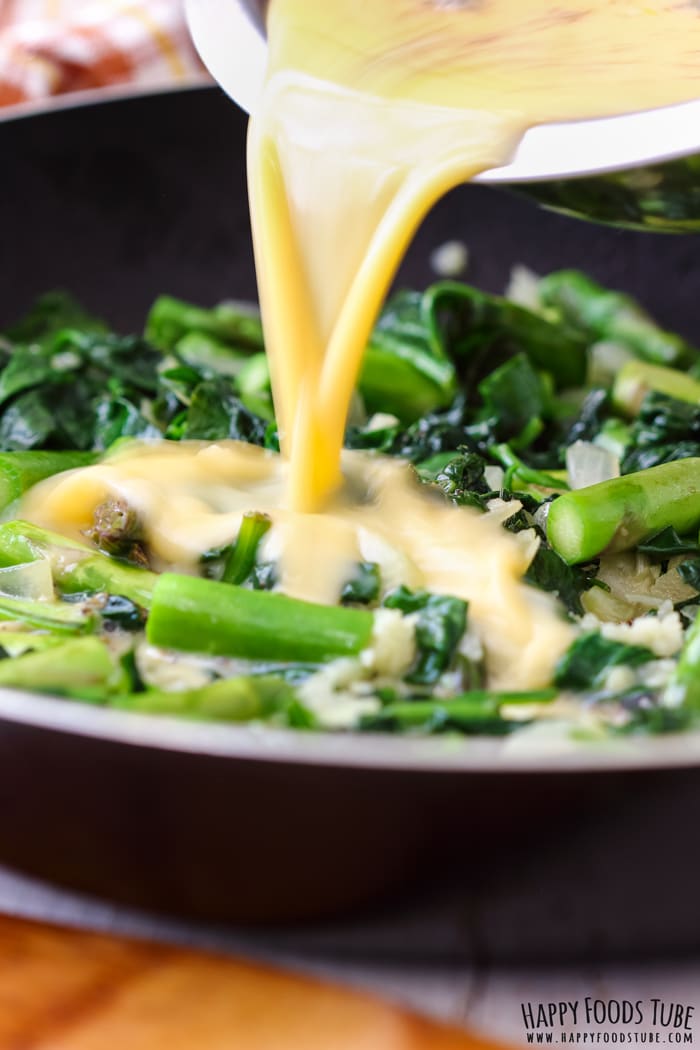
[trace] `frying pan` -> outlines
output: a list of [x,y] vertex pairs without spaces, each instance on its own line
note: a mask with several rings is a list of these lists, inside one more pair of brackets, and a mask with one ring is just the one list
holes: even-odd
[[[142,907],[213,920],[246,923],[310,922],[400,904],[409,894],[435,895],[448,882],[462,904],[455,948],[486,959],[594,958],[696,949],[700,942],[697,884],[700,867],[700,742],[695,735],[561,749],[534,743],[302,734],[186,723],[107,711],[50,698],[3,691],[0,695],[0,861],[67,886]],[[244,174],[245,117],[215,88],[200,88],[73,107],[0,123],[0,323],[11,321],[43,290],[66,287],[123,330],[138,329],[154,296],[164,291],[208,304],[225,297],[254,297],[255,289]],[[483,186],[453,192],[431,213],[407,257],[399,283],[423,286],[433,278],[428,261],[432,248],[457,236],[470,246],[470,280],[490,290],[503,289],[511,264],[520,261],[540,271],[571,265],[639,296],[660,321],[700,339],[700,238],[676,239],[586,226]]]

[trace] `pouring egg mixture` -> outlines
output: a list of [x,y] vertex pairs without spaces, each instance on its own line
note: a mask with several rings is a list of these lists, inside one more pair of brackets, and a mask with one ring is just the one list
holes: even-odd
[[236,303],[205,310],[164,296],[153,305],[143,338],[117,336],[71,301],[50,295],[8,333],[0,387],[0,435],[6,521],[0,527],[0,643],[0,684],[56,693],[131,710],[295,727],[499,733],[542,722],[589,734],[676,729],[692,724],[700,704],[698,603],[700,599],[700,354],[681,337],[663,330],[632,300],[570,270],[540,278],[520,272],[507,299],[446,280],[423,292],[399,292],[381,309],[403,253],[424,216],[447,190],[508,159],[522,132],[536,123],[621,113],[696,98],[700,16],[694,3],[487,1],[440,3],[423,0],[271,0],[268,13],[269,65],[266,86],[250,125],[248,162],[251,211],[262,314]]

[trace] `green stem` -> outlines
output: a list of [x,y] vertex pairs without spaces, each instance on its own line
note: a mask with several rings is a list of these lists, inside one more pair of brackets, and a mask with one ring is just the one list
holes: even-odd
[[675,708],[682,707],[700,713],[700,616],[697,616],[687,633],[684,646],[681,652],[672,676],[666,688],[664,699],[668,706]]
[[155,301],[148,316],[145,333],[147,339],[161,349],[172,350],[181,338],[190,332],[202,332],[240,348],[259,351],[263,349],[262,327],[259,312],[255,306],[245,303],[222,303],[210,309],[199,307],[169,296],[161,296]]
[[293,688],[282,679],[274,676],[252,676],[222,679],[197,689],[174,692],[155,690],[115,698],[111,706],[134,712],[232,722],[264,721],[276,714],[282,714],[287,706],[296,699]]
[[[376,714],[364,717],[361,721],[361,729],[382,729],[407,730],[429,727],[435,729],[459,729],[483,732],[485,727],[500,720],[503,706],[535,704],[551,702],[557,695],[557,689],[544,689],[530,692],[498,693],[476,690],[448,700],[408,700],[388,704]],[[505,729],[509,723],[504,722]]]
[[[0,620],[22,623],[34,629],[47,630],[57,634],[72,634],[92,630],[96,623],[94,615],[86,611],[77,603],[73,604],[59,601],[44,601],[23,599],[8,597],[0,597]],[[2,639],[0,634],[0,645]]]
[[42,558],[50,559],[54,581],[64,593],[103,592],[126,597],[144,607],[148,608],[152,591],[158,577],[155,573],[126,564],[105,554],[95,552],[93,547],[49,531],[27,522],[16,520],[0,525],[0,566],[16,565]]
[[678,335],[661,329],[638,304],[634,299],[622,293],[606,289],[584,274],[574,270],[564,270],[549,275],[540,280],[538,290],[543,306],[555,310],[563,320],[588,336],[591,342],[602,340],[614,342],[626,347],[642,360],[661,365],[688,365],[697,359],[697,351]]
[[120,664],[99,639],[91,637],[71,640],[62,645],[20,656],[0,662],[0,686],[61,694],[97,703],[105,701],[108,696],[126,687],[127,676]]
[[233,584],[241,584],[247,580],[255,565],[259,544],[271,525],[271,520],[268,515],[256,512],[250,512],[243,516],[238,536],[225,560],[222,577],[222,582]]
[[153,591],[159,576],[156,573],[120,562],[106,555],[94,554],[77,561],[71,566],[58,570],[55,574],[56,582],[64,593],[71,594],[87,592],[124,596],[144,608],[149,608]]
[[654,391],[690,404],[700,404],[700,382],[684,372],[674,369],[638,361],[630,361],[620,371],[616,377],[612,390],[612,402],[615,409],[622,414],[632,418],[637,416],[647,394]]
[[547,536],[552,547],[569,564],[588,561],[605,552],[616,552],[633,548],[641,541],[668,527],[674,528],[681,536],[693,531],[700,525],[700,458],[690,458],[671,462],[563,494],[552,503],[547,520]]
[[153,644],[173,649],[255,659],[317,663],[338,657],[356,655],[370,643],[374,617],[369,612],[354,608],[322,606],[287,597],[282,594],[248,590],[234,585],[174,574],[162,574],[154,587],[146,637]]

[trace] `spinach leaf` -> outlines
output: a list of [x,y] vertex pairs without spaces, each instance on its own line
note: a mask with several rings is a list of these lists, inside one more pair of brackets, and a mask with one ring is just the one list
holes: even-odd
[[368,605],[378,601],[381,585],[381,576],[379,566],[376,562],[360,562],[356,567],[355,572],[351,579],[346,582],[341,593],[341,603],[346,604],[359,604]]
[[591,441],[600,431],[609,413],[610,400],[608,391],[601,388],[593,388],[587,393],[577,417],[570,423],[565,437],[562,443],[565,449],[577,441]]
[[478,389],[484,403],[484,415],[497,421],[496,428],[500,437],[507,439],[519,435],[534,420],[541,420],[547,410],[547,397],[542,379],[524,354],[517,354],[492,372],[480,383]]
[[543,540],[525,576],[528,582],[544,591],[555,594],[571,614],[579,616],[584,612],[581,602],[581,595],[592,586],[598,565],[580,566],[570,566]]
[[91,315],[68,293],[60,291],[53,291],[45,294],[38,298],[32,308],[17,322],[5,330],[4,334],[11,342],[25,344],[38,342],[65,328],[72,328],[83,331],[107,332],[106,325],[100,320]]
[[700,406],[678,400],[656,392],[650,392],[644,400],[637,419],[630,429],[630,442],[628,451],[620,467],[623,473],[630,473],[666,462],[700,455]]
[[630,645],[605,638],[597,632],[587,632],[577,638],[558,662],[555,672],[554,682],[558,687],[579,690],[591,689],[601,685],[612,668],[623,665],[633,667],[655,659],[654,654],[645,647]]
[[683,581],[699,593],[700,593],[700,558],[694,558],[683,562],[677,567],[677,571]]
[[369,412],[383,411],[393,414],[405,423],[449,404],[454,398],[457,386],[455,368],[440,340],[435,339],[435,333],[423,310],[423,296],[419,293],[403,291],[394,296],[381,312],[366,349],[358,387]]
[[235,439],[258,445],[264,445],[268,425],[267,421],[249,411],[234,392],[230,382],[223,379],[202,381],[194,390],[182,436],[186,439],[194,439],[212,441],[227,439]]
[[458,282],[444,281],[433,285],[424,293],[421,311],[431,331],[433,340],[444,347],[449,357],[457,362],[464,377],[472,383],[476,377],[493,368],[494,358],[500,355],[502,360],[521,352],[526,354],[535,369],[549,372],[558,388],[579,386],[585,381],[587,338],[564,323],[552,323],[546,318],[510,301]]
[[407,682],[424,685],[434,684],[443,672],[450,667],[460,641],[466,629],[467,617],[467,602],[455,597],[436,595],[423,591],[413,592],[401,585],[386,596],[383,603],[385,607],[399,609],[405,614],[418,613],[418,621],[416,627],[416,641],[418,652],[414,665],[406,677]]
[[700,545],[694,540],[687,537],[680,537],[674,528],[667,527],[648,539],[641,542],[637,548],[640,552],[659,557],[665,561],[674,556],[687,553],[700,554]]
[[174,350],[180,339],[192,332],[205,333],[232,346],[252,351],[263,350],[262,326],[258,309],[253,304],[234,302],[225,302],[208,309],[197,306],[164,294],[156,300],[148,315],[145,330],[146,339],[161,350]]

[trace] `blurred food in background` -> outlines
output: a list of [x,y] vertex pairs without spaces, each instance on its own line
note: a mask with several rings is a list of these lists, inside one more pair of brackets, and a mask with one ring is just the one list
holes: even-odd
[[205,81],[206,76],[189,37],[181,0],[19,0],[0,0],[0,106],[41,103],[69,92],[90,90],[115,85],[133,84],[144,88]]

